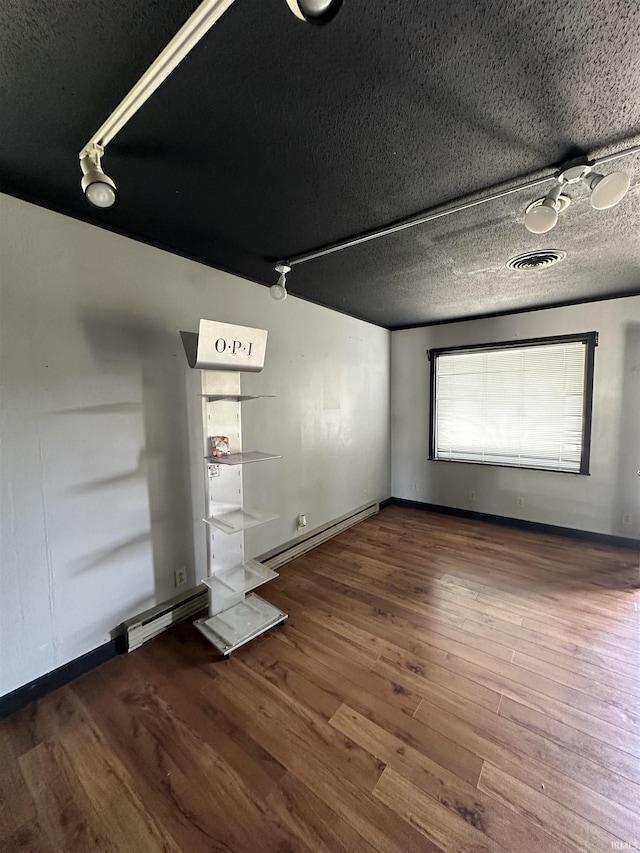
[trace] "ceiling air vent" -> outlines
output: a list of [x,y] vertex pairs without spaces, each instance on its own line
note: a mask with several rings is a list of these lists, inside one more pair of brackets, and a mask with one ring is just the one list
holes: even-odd
[[553,265],[563,260],[566,256],[565,252],[557,250],[539,250],[522,254],[513,258],[508,261],[506,266],[511,269],[518,270],[534,270]]

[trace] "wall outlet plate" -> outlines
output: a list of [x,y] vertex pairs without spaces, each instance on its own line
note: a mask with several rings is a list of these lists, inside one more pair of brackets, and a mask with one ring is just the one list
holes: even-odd
[[520,507],[524,507],[525,505],[525,501],[524,497],[520,496],[517,496],[515,501],[517,506]]
[[174,582],[176,588],[182,586],[186,584],[186,567],[181,567],[183,568],[177,569],[174,573]]
[[631,514],[629,513],[623,513],[622,518],[622,523],[626,525],[632,525],[633,523],[633,518]]
[[476,501],[476,491],[474,490],[470,490],[468,494],[468,499],[471,503]]

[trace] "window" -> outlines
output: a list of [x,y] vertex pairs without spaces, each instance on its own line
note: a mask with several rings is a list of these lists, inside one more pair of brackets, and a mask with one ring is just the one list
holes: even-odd
[[589,464],[594,358],[597,332],[583,334],[477,346],[430,350],[431,374],[430,459],[465,462],[588,474]]

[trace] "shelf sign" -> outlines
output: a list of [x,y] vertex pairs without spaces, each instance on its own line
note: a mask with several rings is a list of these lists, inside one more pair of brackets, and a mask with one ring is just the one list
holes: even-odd
[[181,331],[180,333],[190,367],[200,369],[258,372],[263,370],[266,350],[267,330],[234,325],[211,320],[201,319],[198,333]]

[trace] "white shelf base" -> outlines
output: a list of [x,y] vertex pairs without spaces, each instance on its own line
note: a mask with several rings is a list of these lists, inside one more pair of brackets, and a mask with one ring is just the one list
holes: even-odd
[[277,514],[255,508],[246,507],[236,509],[203,519],[208,524],[228,534],[237,533],[273,520],[279,517]]
[[203,579],[203,581],[212,591],[215,595],[222,598],[229,597],[248,592],[265,583],[278,577],[278,573],[269,569],[256,560],[250,560]]
[[225,656],[256,637],[279,624],[286,622],[289,615],[252,592],[245,600],[218,614],[196,620],[193,625]]

